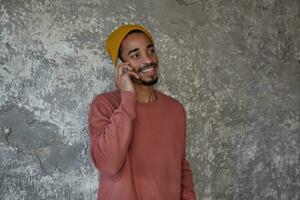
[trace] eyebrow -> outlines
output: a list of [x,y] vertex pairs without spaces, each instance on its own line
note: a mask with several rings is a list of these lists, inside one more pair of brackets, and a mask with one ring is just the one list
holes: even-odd
[[[139,48],[136,48],[128,51],[128,55],[132,53],[133,52],[135,52],[139,50]],[[147,49],[150,48],[155,46],[153,44],[149,44],[148,46],[147,44]]]
[[150,48],[155,46],[153,44],[149,44],[148,46],[147,44],[147,48]]
[[139,50],[139,48],[136,48],[128,51],[128,55],[131,54],[131,53]]

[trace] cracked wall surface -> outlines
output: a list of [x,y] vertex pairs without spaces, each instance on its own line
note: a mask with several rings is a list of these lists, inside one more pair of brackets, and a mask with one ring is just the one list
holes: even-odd
[[147,27],[154,35],[160,61],[160,78],[157,87],[182,102],[188,114],[187,153],[192,169],[198,199],[211,200],[268,200],[272,199],[289,200],[298,200],[300,196],[300,37],[300,0],[256,0],[252,1],[218,0],[158,0],[148,1],[126,0],[121,2],[116,0],[0,0],[0,199],[10,200],[21,199],[35,200],[44,199],[95,199],[98,185],[98,174],[91,162],[88,151],[87,122],[88,105],[96,94],[114,89],[114,76],[113,65],[104,48],[105,37],[115,28],[124,23],[138,23]]

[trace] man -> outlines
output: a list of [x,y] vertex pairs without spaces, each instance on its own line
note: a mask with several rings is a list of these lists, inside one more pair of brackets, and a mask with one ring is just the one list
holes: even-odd
[[[142,25],[123,25],[113,32],[106,41],[106,47],[115,65],[115,82],[118,90],[101,94],[95,97],[90,107],[89,120],[90,149],[92,158],[96,167],[101,173],[99,184],[98,200],[196,200],[191,171],[186,156],[185,140],[186,118],[183,106],[176,100],[153,88],[158,79],[157,73],[159,66],[152,36]],[[122,63],[118,65],[118,58]]]

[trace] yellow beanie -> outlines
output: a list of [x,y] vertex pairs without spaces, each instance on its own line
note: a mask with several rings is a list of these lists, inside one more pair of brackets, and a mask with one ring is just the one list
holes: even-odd
[[129,32],[135,30],[139,30],[143,32],[148,36],[152,43],[154,43],[153,37],[151,35],[143,26],[139,25],[122,25],[110,34],[106,40],[106,47],[107,51],[111,57],[114,65],[116,66],[117,64],[118,58],[118,54],[120,46],[123,40]]

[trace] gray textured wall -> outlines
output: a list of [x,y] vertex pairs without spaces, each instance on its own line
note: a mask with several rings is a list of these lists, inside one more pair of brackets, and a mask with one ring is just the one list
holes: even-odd
[[95,94],[114,89],[113,66],[103,47],[103,42],[112,29],[121,24],[131,22],[144,24],[155,36],[161,64],[159,88],[166,93],[179,99],[184,105],[188,113],[188,156],[193,172],[198,198],[206,200],[245,200],[265,200],[269,199],[296,200],[300,199],[300,40],[300,0],[294,0],[147,0],[143,1],[91,0],[0,0],[0,181],[0,199],[10,200],[21,199],[35,200],[44,199],[95,199],[98,180],[98,175],[91,163],[88,152],[88,142],[86,125],[88,106]]

